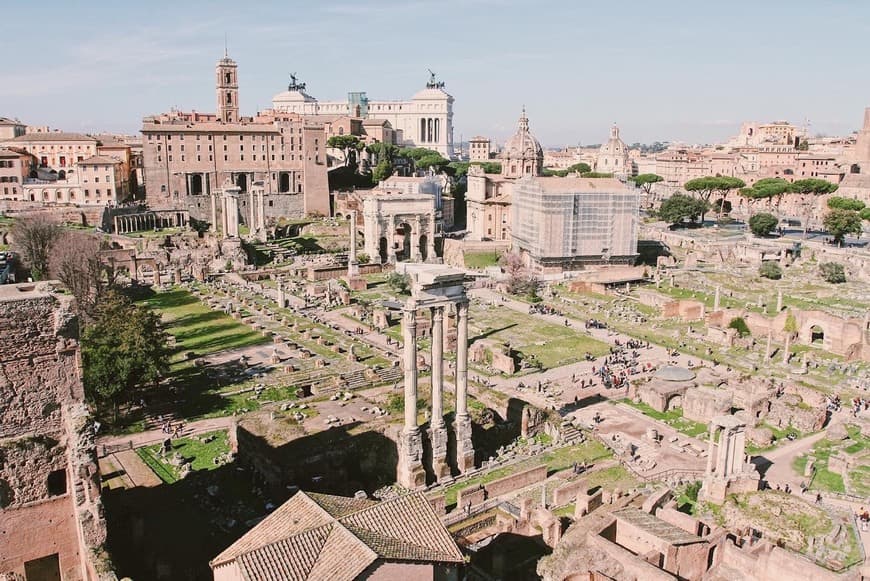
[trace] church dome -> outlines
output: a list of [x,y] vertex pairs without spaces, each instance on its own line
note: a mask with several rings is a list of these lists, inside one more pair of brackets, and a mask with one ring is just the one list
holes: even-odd
[[533,159],[539,157],[543,158],[543,151],[542,147],[535,137],[529,132],[529,122],[523,109],[518,125],[517,131],[505,144],[503,156],[506,159]]
[[619,128],[614,125],[611,129],[611,135],[609,140],[601,146],[599,152],[603,155],[617,155],[621,156],[626,154],[627,148],[624,142],[619,138]]

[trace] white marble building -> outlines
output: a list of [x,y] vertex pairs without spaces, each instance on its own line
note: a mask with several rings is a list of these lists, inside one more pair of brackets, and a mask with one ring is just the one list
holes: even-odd
[[365,92],[350,92],[347,99],[342,101],[320,101],[306,93],[306,86],[292,76],[288,90],[273,96],[272,106],[275,111],[308,115],[348,115],[365,119],[386,119],[399,134],[398,145],[406,147],[424,147],[437,151],[446,158],[452,158],[454,154],[453,137],[453,97],[445,91],[443,82],[436,81],[434,73],[425,87],[408,100],[400,101],[370,101]]

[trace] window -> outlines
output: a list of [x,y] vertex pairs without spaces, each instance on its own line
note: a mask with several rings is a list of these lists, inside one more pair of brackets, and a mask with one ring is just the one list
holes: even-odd
[[167,191],[166,186],[167,185],[163,184],[161,186],[161,192],[165,192],[164,193]]
[[94,182],[99,184],[100,180],[99,176],[95,176],[94,178]]

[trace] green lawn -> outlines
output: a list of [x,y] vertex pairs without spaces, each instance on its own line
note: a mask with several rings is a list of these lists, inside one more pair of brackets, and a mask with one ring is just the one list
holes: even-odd
[[609,349],[608,345],[591,337],[575,327],[568,327],[543,321],[530,315],[505,308],[471,308],[470,313],[470,340],[484,338],[501,343],[507,343],[527,357],[532,356],[539,361],[544,368],[549,369],[583,360],[586,351],[597,357],[607,353]]
[[488,267],[498,265],[500,257],[499,253],[495,252],[468,252],[464,254],[464,263],[467,268],[480,269],[484,269]]
[[[829,456],[836,451],[836,444],[830,440],[823,439],[816,443],[810,454],[815,458],[815,475],[807,482],[810,489],[832,492],[845,493],[845,486],[841,475],[827,469]],[[793,464],[793,468],[798,474],[803,475],[809,455],[802,455],[794,459]]]
[[142,447],[136,450],[138,456],[165,482],[170,484],[180,479],[179,469],[166,461],[177,453],[190,461],[191,471],[206,471],[218,468],[214,461],[217,457],[230,451],[228,436],[225,431],[216,431],[204,434],[172,440],[172,450],[167,455],[167,459],[162,458],[160,452],[163,444],[158,444]]
[[186,290],[174,289],[166,292],[159,292],[141,303],[162,315],[167,332],[175,337],[176,345],[173,354],[173,362],[185,361],[187,352],[194,352],[197,357],[226,350],[267,343],[269,339],[222,312],[211,309]]
[[618,488],[624,492],[629,489],[637,486],[638,482],[636,478],[621,465],[617,465],[605,469],[591,472],[585,476],[590,489],[598,487],[611,491]]
[[667,424],[680,432],[692,437],[696,437],[700,435],[705,434],[708,430],[707,425],[684,418],[682,410],[678,408],[663,413],[655,410],[645,403],[636,403],[629,399],[622,399],[620,401],[637,409],[646,415]]

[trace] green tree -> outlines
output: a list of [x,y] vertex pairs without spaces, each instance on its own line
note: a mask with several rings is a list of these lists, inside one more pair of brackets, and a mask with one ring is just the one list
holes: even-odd
[[342,150],[344,154],[344,166],[356,165],[355,154],[363,149],[363,144],[356,135],[333,135],[327,141],[327,146],[333,148]]
[[737,193],[746,199],[751,212],[754,203],[761,200],[767,200],[767,206],[770,208],[774,199],[777,210],[783,195],[788,192],[791,184],[782,178],[765,178],[757,181],[751,188],[741,188]]
[[771,214],[767,213],[759,213],[750,217],[748,224],[750,229],[755,236],[762,237],[769,235],[776,227],[778,223],[777,218]]
[[656,174],[649,173],[645,174],[641,174],[630,179],[647,194],[651,194],[651,189],[654,184],[663,181],[663,178]]
[[782,269],[778,263],[771,261],[764,261],[759,268],[759,275],[767,279],[778,280],[782,278],[783,273]]
[[609,178],[613,177],[613,173],[599,172],[584,172],[579,175],[584,178],[590,178],[594,179],[603,178]]
[[34,280],[42,280],[48,276],[51,251],[62,232],[60,225],[44,213],[37,213],[19,218],[14,222],[10,232],[13,248],[19,252],[31,271],[31,275]]
[[96,406],[99,412],[112,411],[113,421],[117,421],[118,406],[133,397],[134,391],[137,387],[155,383],[168,371],[168,351],[166,347],[166,336],[159,323],[159,317],[148,309],[136,305],[123,295],[114,291],[107,292],[97,306],[93,323],[86,327],[82,336],[83,380],[86,398]]
[[386,284],[398,294],[403,294],[405,295],[410,294],[410,280],[407,275],[398,273],[394,271],[389,274],[386,279]]
[[415,170],[426,170],[430,168],[434,168],[436,172],[440,172],[450,164],[449,160],[445,159],[441,154],[436,151],[426,148],[404,148],[399,150],[398,155],[409,159],[413,161]]
[[866,207],[865,203],[857,199],[847,198],[836,196],[832,196],[826,201],[828,208],[833,209],[838,209],[850,211],[860,212]]
[[682,222],[687,218],[694,222],[709,209],[709,202],[683,194],[675,194],[661,202],[658,212],[659,218],[666,222],[673,224],[678,224]]
[[376,184],[391,176],[393,172],[393,165],[387,160],[383,158],[372,171],[372,180],[374,184]]
[[749,335],[750,331],[744,319],[740,317],[732,318],[727,327],[735,329],[740,337],[744,337]]
[[846,281],[845,271],[842,264],[831,262],[819,264],[819,270],[822,277],[825,281],[834,284],[845,283]]
[[818,178],[808,178],[793,182],[789,187],[789,193],[800,195],[799,202],[802,212],[803,237],[806,238],[809,224],[810,211],[815,204],[815,200],[817,196],[832,193],[838,189],[837,185]]
[[862,231],[862,221],[861,216],[858,212],[840,209],[833,209],[826,214],[823,220],[823,225],[827,232],[833,236],[835,243],[841,246],[846,235],[851,234],[860,235]]
[[[689,192],[693,192],[698,198],[708,203],[707,209],[709,209],[709,201],[713,194],[718,193],[725,201],[729,192],[746,186],[745,182],[737,178],[725,176],[707,176],[688,181],[684,185],[684,189]],[[705,214],[707,210],[701,213],[701,222],[703,223]],[[717,214],[717,221],[719,217]]]

